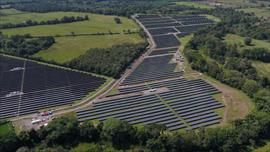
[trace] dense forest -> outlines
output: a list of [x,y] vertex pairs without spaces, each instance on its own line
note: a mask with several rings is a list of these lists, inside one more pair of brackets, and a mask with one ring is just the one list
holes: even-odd
[[17,56],[21,56],[26,57],[34,54],[40,51],[41,50],[48,48],[54,44],[55,43],[55,39],[52,37],[48,37],[34,38],[30,35],[29,34],[23,35],[15,35],[8,37],[4,35],[0,32],[0,52],[8,54]]
[[[164,125],[151,124],[143,126],[131,126],[126,122],[114,119],[109,119],[102,123],[85,122],[80,125],[75,117],[69,116],[58,118],[47,126],[37,130],[24,131],[17,135],[13,132],[0,137],[0,151],[7,152],[17,151],[18,152],[69,152],[122,152],[126,151],[139,152],[195,152],[207,152],[211,151],[216,152],[232,152],[251,151],[251,147],[262,142],[265,139],[270,139],[270,120],[269,113],[263,112],[257,112],[259,113],[249,115],[245,120],[239,120],[234,122],[231,127],[223,128],[212,128],[180,133],[181,132],[169,132]],[[78,146],[81,143],[88,143],[87,146],[82,147]],[[268,93],[268,99],[270,96]]]
[[31,26],[44,25],[52,25],[56,24],[69,23],[82,21],[89,20],[89,17],[87,15],[82,17],[80,16],[75,17],[73,16],[69,16],[71,17],[65,16],[59,19],[55,19],[44,21],[39,21],[41,22],[30,20],[28,20],[22,23],[12,23],[0,24],[0,29],[14,28],[25,27]]
[[124,44],[116,46],[114,46],[110,48],[101,49],[95,48],[97,49],[91,49],[88,51],[83,55],[67,63],[70,67],[82,70],[96,73],[114,77],[119,77],[120,75],[133,60],[139,57],[140,54],[144,51],[145,51],[147,44],[145,43],[141,43],[139,44]]
[[203,13],[207,11],[205,10],[196,8],[189,6],[180,6],[172,4],[173,0],[153,0],[149,1],[141,0],[104,0],[100,1],[94,0],[60,0],[62,1],[56,0],[33,0],[30,2],[23,2],[11,3],[11,6],[19,10],[25,11],[38,12],[64,11],[71,11],[88,12],[101,14],[112,15],[125,16],[129,16],[136,13],[171,13],[169,14],[187,11],[190,13]]

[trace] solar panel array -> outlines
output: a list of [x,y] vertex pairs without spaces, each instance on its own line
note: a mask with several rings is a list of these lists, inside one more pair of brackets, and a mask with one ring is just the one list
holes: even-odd
[[66,70],[61,68],[51,67],[39,64],[34,62],[7,57],[0,55],[0,119],[29,114],[37,112],[39,110],[64,105],[71,104],[75,101],[80,100],[84,97],[90,92],[94,91],[105,82],[105,79],[93,76],[88,74]]
[[147,58],[135,69],[131,75],[126,78],[122,84],[123,85],[129,85],[147,82],[152,81],[160,80],[168,78],[180,77],[183,73],[181,72],[175,72],[176,64],[177,63],[169,63],[173,56],[174,55],[167,55],[163,56]]
[[150,54],[144,58],[143,62],[130,74],[123,80],[119,89],[119,93],[113,96],[109,96],[96,103],[90,108],[76,112],[80,121],[95,120],[104,121],[109,118],[115,118],[129,122],[131,124],[145,124],[156,123],[166,125],[169,130],[176,130],[181,129],[190,130],[219,123],[222,118],[214,111],[225,106],[214,99],[211,95],[219,93],[217,89],[200,79],[196,80],[187,80],[182,77],[184,72],[176,72],[177,63],[173,60],[174,54],[178,51],[180,44],[177,36],[184,36],[213,23],[205,17],[196,15],[178,16],[140,15],[137,18],[144,26],[148,31],[155,44],[155,49],[151,50]]
[[168,92],[146,95],[138,95],[126,97],[121,97],[114,99],[105,99],[102,101],[95,103],[93,107],[89,109],[82,110],[77,113],[79,121],[96,120],[104,121],[109,118],[115,118],[127,121],[131,124],[144,124],[157,123],[166,125],[169,130],[175,130],[182,129],[189,130],[198,128],[204,126],[212,125],[220,122],[221,117],[214,112],[214,110],[225,106],[211,97],[212,94],[220,93],[219,91],[204,81],[202,80],[194,80],[190,81],[183,79],[176,79],[173,80],[134,87],[120,89],[120,94],[139,92],[151,89],[155,89],[165,87],[169,89]]
[[169,54],[173,54],[177,52],[178,50],[178,48],[171,48],[169,49],[156,49],[152,51],[149,55],[150,56],[162,55]]

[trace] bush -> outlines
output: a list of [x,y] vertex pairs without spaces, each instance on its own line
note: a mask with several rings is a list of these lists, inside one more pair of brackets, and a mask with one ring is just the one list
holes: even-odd
[[249,37],[248,37],[244,39],[244,44],[247,45],[251,45],[252,41],[253,40]]

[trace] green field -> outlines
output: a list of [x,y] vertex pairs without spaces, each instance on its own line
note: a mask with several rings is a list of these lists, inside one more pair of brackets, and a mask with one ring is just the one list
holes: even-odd
[[215,7],[213,6],[212,6],[200,3],[196,2],[174,2],[178,5],[189,6],[197,8],[206,9],[211,9]]
[[78,57],[83,54],[88,50],[91,48],[108,48],[114,45],[126,43],[136,43],[143,42],[143,39],[136,34],[132,34],[128,35],[126,34],[123,34],[119,35],[114,35],[92,36],[84,36],[66,37],[62,37],[56,38],[56,42],[53,46],[46,50],[43,50],[34,55],[36,57],[40,57],[46,60],[53,60],[60,63],[63,63],[73,59],[74,58]]
[[[1,14],[5,14],[5,16],[1,16],[0,24],[9,23],[20,23],[26,20],[44,21],[57,18],[61,18],[65,16],[83,16],[88,15],[90,20],[84,21],[71,23],[51,25],[44,25],[27,27],[19,28],[5,29],[1,30],[4,34],[8,35],[23,34],[30,34],[34,36],[55,36],[56,43],[53,46],[46,50],[43,50],[34,55],[36,57],[40,57],[46,60],[50,61],[54,61],[59,63],[63,63],[71,60],[84,54],[88,50],[92,48],[107,48],[112,46],[121,44],[126,43],[139,43],[145,41],[137,33],[133,34],[124,34],[124,31],[130,30],[131,31],[138,31],[139,27],[133,20],[126,18],[120,17],[122,24],[116,24],[114,20],[115,16],[108,16],[88,13],[70,12],[61,12],[39,13],[34,13],[24,12],[18,11],[14,9],[4,9],[0,10]],[[107,35],[90,35],[95,33],[107,33]],[[110,32],[117,33],[121,34],[109,35]],[[66,36],[68,35],[76,35],[74,36]],[[80,34],[86,34],[83,36]]]
[[[0,30],[5,34],[9,35],[20,34],[24,34],[29,33],[34,36],[46,36],[65,35],[69,35],[72,31],[76,34],[88,34],[100,32],[104,32],[108,33],[109,31],[114,32],[123,32],[123,30],[128,30],[134,31],[138,30],[138,26],[132,20],[125,18],[121,17],[122,24],[116,24],[114,20],[114,16],[109,16],[87,13],[65,12],[54,12],[50,13],[30,13],[10,15],[5,16],[1,17],[0,24],[7,23],[20,23],[26,20],[31,19],[37,21],[44,21],[57,18],[60,18],[64,16],[83,16],[88,15],[90,20],[86,21],[78,22],[62,24],[52,25],[46,25],[34,26],[30,27],[16,28],[16,30],[12,29],[6,29]],[[7,9],[9,13],[12,10]]]
[[2,136],[13,130],[13,128],[11,123],[3,123],[5,124],[1,124],[0,127],[0,136]]
[[252,8],[238,9],[247,13],[253,13],[257,16],[260,17],[264,17],[269,18],[270,16],[270,7],[266,8],[258,8],[254,7],[256,8]]
[[261,40],[257,40],[253,39],[252,41],[252,45],[249,46],[244,44],[244,40],[245,38],[238,35],[232,34],[228,34],[227,36],[226,34],[225,41],[226,43],[234,45],[235,43],[241,51],[243,49],[260,48],[265,48],[269,49],[270,47],[270,43],[266,41]]

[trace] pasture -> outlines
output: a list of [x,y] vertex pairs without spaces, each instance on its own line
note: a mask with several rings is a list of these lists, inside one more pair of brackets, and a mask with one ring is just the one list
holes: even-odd
[[20,23],[30,19],[36,21],[44,21],[52,19],[59,18],[66,16],[83,16],[88,15],[90,20],[86,21],[78,22],[64,24],[50,25],[43,25],[30,27],[16,28],[16,30],[12,29],[6,29],[0,30],[5,34],[9,35],[22,34],[26,34],[28,33],[34,36],[45,36],[66,35],[70,35],[72,31],[75,34],[82,34],[101,33],[103,32],[108,33],[109,31],[114,32],[123,32],[123,30],[128,30],[134,31],[138,30],[138,26],[131,20],[126,18],[120,18],[122,23],[123,24],[116,24],[114,20],[114,16],[109,16],[87,13],[65,12],[52,12],[50,13],[27,13],[8,15],[1,18],[0,24],[9,23]]
[[137,34],[132,34],[128,35],[124,34],[119,34],[121,35],[110,35],[88,36],[79,36],[71,37],[73,36],[65,37],[58,37],[56,38],[56,42],[53,46],[46,50],[41,51],[34,55],[36,57],[40,57],[46,60],[52,60],[61,63],[67,62],[73,59],[82,55],[88,50],[92,48],[108,48],[114,45],[126,43],[138,43],[143,42],[143,39]]
[[[125,43],[139,43],[145,40],[136,33],[139,29],[139,26],[135,22],[128,18],[120,17],[121,24],[117,24],[114,20],[115,16],[108,16],[88,13],[72,12],[60,12],[40,13],[36,13],[24,12],[13,9],[4,9],[0,10],[1,14],[5,14],[1,18],[0,24],[13,23],[21,23],[25,21],[30,19],[34,21],[45,21],[58,18],[61,18],[65,16],[82,16],[89,15],[89,20],[85,21],[61,24],[49,25],[44,25],[25,27],[19,28],[5,29],[1,30],[4,34],[11,35],[17,35],[30,34],[33,36],[54,36],[56,41],[54,45],[46,50],[43,50],[34,55],[34,57],[39,57],[45,60],[50,61],[54,61],[58,63],[62,63],[67,62],[73,59],[82,55],[88,50],[92,48],[106,48],[110,47],[114,45],[119,45]],[[134,34],[124,34],[127,30],[134,32]],[[99,33],[106,33],[106,35],[103,35]],[[108,34],[110,33],[119,33],[117,34]],[[97,33],[100,35],[92,35]]]

